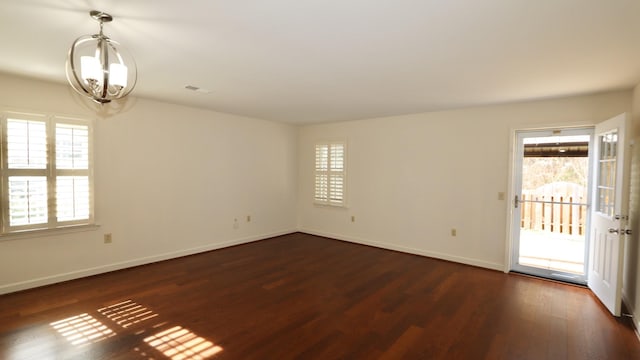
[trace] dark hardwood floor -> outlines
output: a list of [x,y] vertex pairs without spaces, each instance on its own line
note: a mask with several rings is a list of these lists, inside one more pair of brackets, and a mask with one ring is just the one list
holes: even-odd
[[21,292],[0,296],[0,359],[11,359],[385,359],[640,359],[640,344],[627,320],[613,318],[590,292],[583,288],[332,240],[298,233],[234,247]]

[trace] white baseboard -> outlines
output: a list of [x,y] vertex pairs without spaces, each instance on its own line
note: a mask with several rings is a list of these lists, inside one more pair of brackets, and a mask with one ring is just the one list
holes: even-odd
[[8,284],[0,286],[0,295],[42,286],[85,277],[109,272],[156,262],[195,254],[223,248],[248,243],[265,239],[297,232],[297,229],[290,229],[267,234],[257,235],[239,239],[192,248],[135,259],[64,273]]
[[301,228],[297,231],[314,235],[326,237],[349,242],[371,246],[391,250],[417,255],[435,258],[479,267],[495,270],[503,272],[505,267],[504,264],[495,263],[471,258],[464,257],[443,253],[429,251],[387,243],[378,242],[359,238],[324,232],[307,228]]
[[640,341],[640,319],[636,313],[637,309],[633,309],[628,305],[633,303],[631,302],[630,302],[623,289],[622,299],[625,304],[627,309],[630,313],[634,326],[634,329],[639,341]]

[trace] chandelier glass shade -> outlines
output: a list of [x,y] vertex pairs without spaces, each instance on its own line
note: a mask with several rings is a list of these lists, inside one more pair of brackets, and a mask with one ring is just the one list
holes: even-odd
[[100,23],[100,30],[99,34],[81,36],[74,41],[69,51],[66,66],[66,76],[72,87],[79,93],[90,98],[97,103],[104,104],[127,96],[135,87],[137,79],[137,71],[134,58],[118,42],[111,39],[103,34],[103,23],[113,21],[112,16],[103,12],[92,10],[89,15]]

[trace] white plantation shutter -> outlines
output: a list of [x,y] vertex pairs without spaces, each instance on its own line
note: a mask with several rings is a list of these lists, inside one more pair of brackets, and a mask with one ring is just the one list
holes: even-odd
[[51,116],[13,113],[4,113],[2,117],[2,141],[1,162],[2,188],[1,233],[30,230],[53,228],[79,224],[88,224],[93,221],[91,163],[91,134],[90,123],[80,120],[59,118]]
[[328,175],[316,173],[315,180],[315,200],[318,202],[325,202],[328,200],[329,192],[329,186]]
[[7,137],[8,169],[46,169],[47,165],[47,142],[46,121],[30,120],[8,119],[7,124]]
[[21,226],[37,224],[46,224],[48,221],[48,207],[47,180],[46,176],[8,176],[9,208],[9,222],[10,226]]
[[345,206],[345,184],[346,180],[345,163],[345,142],[331,142],[329,143],[317,143],[315,149],[315,176],[314,199],[316,203],[330,205],[341,206]]
[[58,221],[76,221],[89,219],[91,215],[90,206],[89,157],[89,129],[87,125],[81,125],[58,123],[56,127],[56,176],[56,190],[57,210],[56,215]]
[[56,126],[56,169],[73,169],[88,170],[89,166],[89,130],[87,125],[79,125],[59,123]]
[[327,144],[317,144],[315,150],[315,202],[326,202],[328,199],[329,183],[328,179],[329,147]]
[[342,205],[344,201],[344,157],[345,155],[344,144],[341,143],[337,144],[330,144],[329,158],[330,156],[329,165],[329,202],[333,204]]
[[6,200],[8,204],[8,214],[4,215],[8,222],[8,226],[25,228],[46,226],[49,220],[48,211],[48,193],[47,176],[48,172],[46,119],[42,118],[23,119],[9,118],[6,123],[6,163],[4,172]]
[[89,219],[90,215],[90,192],[88,176],[58,176],[56,179],[57,214],[57,221],[67,221]]
[[342,204],[343,200],[343,189],[344,175],[330,175],[329,182],[329,203]]

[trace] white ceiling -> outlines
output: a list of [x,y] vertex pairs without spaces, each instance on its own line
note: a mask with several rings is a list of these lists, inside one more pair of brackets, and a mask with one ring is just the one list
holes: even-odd
[[[92,8],[114,15],[114,22],[105,25],[105,34],[127,47],[137,60],[139,81],[134,95],[225,112],[290,123],[308,123],[348,120],[598,92],[630,88],[640,82],[640,0],[253,0],[1,0],[0,5],[0,71],[65,83],[65,60],[68,48],[76,37],[98,32],[98,23],[87,15]],[[193,85],[211,90],[210,95],[185,90],[184,85]]]

